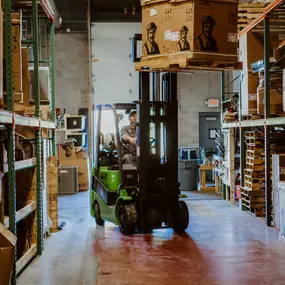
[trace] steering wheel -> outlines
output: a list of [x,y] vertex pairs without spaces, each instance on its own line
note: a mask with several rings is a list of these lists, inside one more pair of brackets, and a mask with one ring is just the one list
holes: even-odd
[[150,147],[151,149],[155,148],[155,144],[156,142],[155,138],[151,137],[150,138]]

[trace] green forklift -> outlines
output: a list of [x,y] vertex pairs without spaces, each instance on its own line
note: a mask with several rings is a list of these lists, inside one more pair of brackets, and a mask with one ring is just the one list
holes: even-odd
[[[158,86],[160,82],[160,73],[153,73],[152,95],[150,91],[150,72],[140,72],[140,97],[138,102],[127,104],[97,105],[95,112],[95,160],[92,169],[92,187],[90,194],[91,215],[95,218],[97,225],[104,225],[105,221],[111,222],[119,226],[121,233],[129,235],[138,232],[147,233],[153,229],[168,228],[173,228],[175,232],[183,232],[187,229],[189,221],[189,211],[186,203],[182,200],[186,195],[181,194],[178,181],[178,155],[177,106],[177,74],[171,73],[162,75],[162,93]],[[136,110],[136,151],[132,154],[132,149],[120,135],[121,129],[129,123],[129,114]],[[122,156],[122,148],[129,150],[134,159],[132,163],[125,163]]]

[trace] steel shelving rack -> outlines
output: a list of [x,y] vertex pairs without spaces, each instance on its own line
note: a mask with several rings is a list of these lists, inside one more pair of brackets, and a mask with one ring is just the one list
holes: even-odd
[[[17,1],[17,9],[19,5],[25,9],[31,9],[33,33],[33,39],[28,42],[24,42],[24,44],[29,44],[33,46],[34,83],[35,117],[24,117],[14,113],[13,75],[12,68],[12,12],[14,0],[4,0],[4,6],[3,10],[4,14],[5,50],[6,64],[6,81],[7,103],[7,111],[0,111],[0,123],[6,127],[8,132],[8,166],[1,172],[6,172],[8,179],[8,212],[9,216],[4,218],[4,223],[13,234],[17,235],[17,229],[15,225],[33,213],[36,215],[36,224],[37,240],[21,259],[14,263],[14,269],[12,279],[12,284],[16,284],[16,276],[27,264],[35,255],[41,255],[44,247],[43,216],[42,165],[42,129],[50,129],[52,134],[52,155],[56,157],[56,148],[55,121],[56,117],[55,108],[55,72],[54,68],[55,58],[55,47],[54,14],[48,0]],[[50,54],[50,59],[48,62],[50,66],[51,92],[51,100],[50,104],[52,116],[52,121],[45,121],[40,118],[40,104],[39,67],[41,62],[39,59],[39,14],[40,8],[49,20]],[[35,168],[36,182],[36,200],[31,202],[23,208],[17,211],[16,206],[16,171],[20,171],[28,168]],[[34,128],[36,135],[36,157],[28,160],[15,162],[15,125],[27,126]]]
[[[276,15],[282,8],[284,12],[284,8],[285,0],[276,0],[271,3],[265,8],[263,13],[258,17],[239,33],[239,37],[240,37],[251,31],[255,33],[263,34],[264,42],[264,98],[265,102],[264,107],[264,119],[252,120],[240,120],[234,123],[228,123],[222,124],[223,128],[240,128],[241,154],[241,174],[244,170],[245,160],[245,151],[244,146],[245,130],[252,127],[260,127],[264,128],[264,139],[265,161],[265,176],[266,218],[266,222],[267,226],[272,226],[272,216],[271,214],[272,202],[271,198],[272,194],[270,172],[270,126],[276,126],[285,125],[285,117],[272,118],[270,115],[270,67],[269,63],[270,45],[270,32],[277,32],[281,33],[285,31],[284,23],[282,23],[282,19],[279,21]],[[241,185],[243,188],[244,184],[241,179]],[[273,16],[274,18],[271,23],[270,20]]]

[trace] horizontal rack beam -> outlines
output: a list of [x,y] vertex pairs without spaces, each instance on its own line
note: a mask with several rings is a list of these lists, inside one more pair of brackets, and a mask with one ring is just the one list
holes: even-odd
[[[36,210],[36,204],[37,204],[34,200],[27,205],[18,211],[16,213],[16,223],[17,223],[29,216],[31,214]],[[7,229],[9,226],[9,217],[6,217],[5,215],[4,221],[4,225]]]
[[31,248],[16,262],[16,274],[19,274],[31,260],[35,256],[37,252],[37,248],[36,244],[32,244]]
[[[18,161],[15,162],[15,171],[23,170],[26,169],[31,168],[36,166],[36,158],[30,158],[30,159]],[[4,173],[7,173],[8,171],[8,164],[4,164]]]
[[33,127],[37,128],[41,127],[42,128],[54,129],[57,127],[56,126],[55,122],[51,121],[48,121],[40,119],[33,117],[26,117],[8,112],[4,111],[0,111],[0,123],[3,124],[12,124],[14,121],[15,125],[19,125]]
[[248,127],[260,127],[264,126],[285,125],[285,117],[278,117],[276,118],[261,119],[253,120],[249,120],[239,121],[231,123],[223,123],[222,126],[224,128],[229,128]]

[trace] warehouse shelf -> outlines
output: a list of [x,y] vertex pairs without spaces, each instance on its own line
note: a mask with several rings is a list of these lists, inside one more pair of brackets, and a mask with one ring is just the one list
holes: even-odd
[[49,121],[36,118],[32,117],[26,117],[16,114],[5,111],[1,111],[3,112],[0,112],[0,123],[5,124],[12,124],[14,121],[15,125],[18,125],[27,126],[35,128],[42,128],[55,129],[56,127],[56,125],[54,121]]
[[[27,205],[18,211],[16,213],[16,223],[20,222],[21,221],[31,214],[35,211],[36,211],[36,206],[37,204],[34,200]],[[7,229],[9,226],[9,217],[5,217],[4,221],[4,225]]]
[[[5,211],[4,224],[18,238],[17,247],[17,255],[14,262],[14,270],[11,281],[12,285],[16,284],[16,275],[23,270],[31,259],[36,255],[41,255],[43,251],[44,234],[43,231],[43,199],[44,201],[42,186],[43,183],[42,164],[45,160],[42,153],[43,144],[42,133],[43,129],[51,129],[52,139],[52,155],[56,156],[55,126],[56,117],[55,108],[55,73],[54,69],[55,61],[55,40],[54,21],[55,17],[54,12],[48,0],[38,0],[22,1],[4,0],[3,10],[4,14],[4,45],[6,64],[5,66],[6,82],[6,111],[0,110],[0,124],[6,126],[2,131],[8,133],[2,139],[7,140],[8,165],[1,164],[1,172],[5,172],[4,192],[8,194],[3,197],[8,200],[0,203],[0,209]],[[13,73],[14,69],[13,60],[14,53],[12,33],[12,11],[16,13],[19,8],[23,9],[24,13],[29,13],[29,18],[32,29],[31,33],[33,38],[27,44],[32,44],[33,58],[34,81],[33,84],[34,111],[33,117],[26,117],[16,113],[14,97],[14,90],[13,81],[14,77]],[[40,119],[41,115],[40,102],[40,87],[39,76],[40,64],[43,62],[40,57],[39,24],[39,13],[43,10],[48,19],[46,27],[49,31],[49,43],[50,59],[44,64],[49,64],[50,70],[50,88],[51,98],[50,103],[51,117],[51,121],[48,121]],[[35,137],[35,158],[15,162],[16,135],[16,126],[25,126],[34,129]],[[32,245],[27,252],[25,247],[19,252],[18,242],[22,246],[25,238],[22,231],[29,230],[33,234]],[[0,149],[2,149],[0,157],[4,158],[2,145]],[[15,40],[21,41],[20,37]],[[31,186],[28,189],[22,188]],[[21,182],[25,179],[25,184]]]
[[[272,117],[270,110],[270,102],[271,98],[270,93],[271,84],[270,79],[270,72],[272,68],[272,64],[270,61],[270,41],[271,33],[278,34],[281,39],[285,34],[285,0],[276,0],[266,6],[262,13],[238,34],[238,38],[241,38],[245,35],[250,32],[254,33],[255,36],[263,39],[263,44],[264,54],[262,62],[264,73],[264,119],[252,120],[251,121],[247,120],[243,121],[239,118],[239,122],[230,123],[226,123],[221,126],[224,128],[240,128],[240,137],[241,145],[240,143],[241,163],[241,173],[244,173],[246,161],[245,160],[245,143],[244,143],[246,128],[257,127],[262,127],[264,132],[263,138],[264,142],[263,152],[265,157],[264,166],[265,194],[265,208],[266,222],[267,226],[272,226],[272,200],[271,177],[271,139],[272,127],[275,126],[285,125],[285,117]],[[241,182],[241,189],[245,189],[244,180],[242,177]],[[283,58],[280,58],[274,63],[273,66],[279,61]]]
[[257,127],[272,126],[285,125],[285,117],[277,117],[275,118],[260,119],[254,120],[249,120],[239,121],[231,123],[223,123],[222,126],[224,128],[234,128],[245,127],[243,128],[250,127]]
[[31,260],[32,259],[36,256],[37,252],[37,245],[35,244],[33,244],[30,248],[16,263],[16,274],[19,274]]
[[[263,13],[254,20],[245,28],[240,32],[239,31],[238,37],[240,37],[244,35],[249,32],[255,28],[264,21],[265,18],[272,12],[285,3],[285,0],[276,0],[271,3],[265,8]],[[277,22],[278,28],[279,29],[281,28],[280,23],[281,22]],[[259,32],[263,32],[262,28]]]
[[[31,158],[29,159],[20,161],[16,161],[15,164],[15,171],[16,171],[32,168],[32,167],[36,167],[36,158]],[[9,170],[8,164],[4,164],[4,173],[8,173],[8,168]]]

